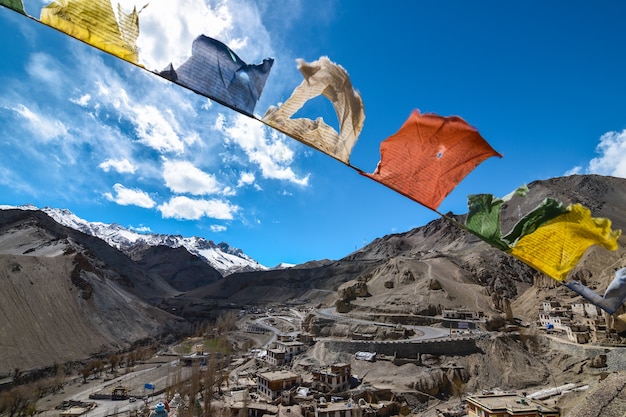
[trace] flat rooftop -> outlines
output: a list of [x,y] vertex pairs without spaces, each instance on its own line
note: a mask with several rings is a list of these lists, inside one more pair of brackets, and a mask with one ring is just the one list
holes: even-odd
[[295,373],[288,371],[270,371],[272,372],[267,372],[261,373],[258,375],[268,380],[273,381],[278,380],[295,378],[299,377],[299,375]]
[[522,397],[516,394],[488,394],[486,395],[476,395],[467,397],[467,400],[479,405],[482,407],[493,411],[498,410],[510,410],[514,412],[519,413],[526,411],[537,411],[539,406],[543,412],[552,412],[556,413],[560,410],[548,406],[543,403],[528,398]]

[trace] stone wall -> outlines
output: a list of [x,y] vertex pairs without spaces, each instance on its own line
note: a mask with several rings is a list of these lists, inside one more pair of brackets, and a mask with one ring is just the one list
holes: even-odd
[[418,354],[451,355],[465,355],[480,352],[480,349],[476,345],[474,338],[464,337],[451,339],[419,341],[370,341],[348,340],[329,340],[319,341],[316,343],[323,343],[325,348],[331,351],[353,353],[360,351],[374,352],[388,356],[395,356],[399,358],[403,358],[418,359]]
[[584,344],[579,344],[563,342],[550,338],[550,348],[567,354],[572,356],[581,357],[585,357],[591,360],[601,355],[606,355],[606,369],[613,372],[626,370],[626,347],[610,347],[592,346]]

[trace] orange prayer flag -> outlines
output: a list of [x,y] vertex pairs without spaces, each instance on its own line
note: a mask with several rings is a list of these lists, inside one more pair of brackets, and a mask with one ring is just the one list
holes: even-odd
[[381,143],[381,160],[373,174],[363,173],[362,174],[435,211],[442,201],[467,174],[488,157],[493,156],[501,157],[482,137],[477,130],[469,125],[459,117],[444,117],[433,114],[421,114],[415,110],[396,134],[391,136]]

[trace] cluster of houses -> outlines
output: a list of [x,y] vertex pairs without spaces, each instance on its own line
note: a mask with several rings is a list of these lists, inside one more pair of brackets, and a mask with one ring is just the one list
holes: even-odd
[[388,390],[364,390],[358,394],[349,390],[359,383],[351,374],[351,365],[347,363],[337,363],[324,368],[312,369],[305,375],[299,374],[288,368],[294,357],[303,352],[313,343],[312,336],[300,333],[295,339],[285,335],[279,335],[276,341],[266,350],[257,352],[256,360],[264,366],[262,370],[249,375],[246,373],[238,374],[237,384],[238,388],[232,391],[227,407],[231,416],[257,417],[268,416],[313,417],[384,417],[397,414],[401,405]]
[[292,403],[295,397],[306,398],[315,393],[322,394],[338,394],[346,392],[351,388],[351,367],[349,364],[339,363],[323,369],[311,370],[311,381],[304,387],[302,377],[298,374],[288,370],[283,370],[262,372],[258,373],[256,387],[257,393],[261,394],[268,400],[275,403],[277,399],[284,404],[288,404]]
[[347,377],[350,371],[350,364],[337,364],[326,369],[313,372],[313,381],[305,383],[300,375],[291,371],[283,370],[262,372],[257,375],[256,393],[252,393],[247,388],[231,392],[230,402],[226,405],[231,417],[252,417],[275,416],[304,417],[386,417],[398,414],[402,406],[389,391],[375,393],[363,391],[346,395],[346,391],[351,387]]
[[[239,381],[239,388],[232,391],[227,407],[230,417],[386,417],[394,415],[409,415],[412,411],[402,397],[397,396],[389,390],[354,389],[359,383],[351,374],[351,365],[347,363],[336,363],[327,367],[311,370],[305,377],[286,367],[296,355],[307,349],[311,341],[301,335],[296,341],[284,336],[279,338],[265,353],[256,357],[267,366],[267,370],[259,372],[247,378],[248,386],[244,388],[245,382]],[[492,416],[560,417],[560,409],[549,406],[537,399],[510,393],[489,393],[485,394],[468,396],[461,415],[481,417]],[[375,361],[376,353],[357,352],[354,359]],[[471,315],[457,312],[458,316],[448,317],[454,320],[479,320],[478,314]],[[439,415],[450,415],[443,412]]]
[[567,306],[563,306],[557,301],[543,301],[539,313],[539,326],[549,332],[554,332],[563,334],[572,342],[583,344],[597,342],[601,340],[608,340],[616,337],[615,331],[610,329],[602,313],[595,305],[588,303],[574,303]]
[[[296,372],[289,366],[295,357],[309,348],[315,342],[310,334],[300,334],[295,337],[281,335],[266,349],[256,351],[256,361],[259,366],[254,372],[235,373],[235,386],[225,400],[226,416],[233,417],[384,417],[395,415],[408,415],[412,411],[402,397],[397,396],[389,390],[359,387],[359,381],[351,375],[351,365],[347,363],[335,363],[327,367],[308,370],[304,375]],[[543,328],[564,333],[573,342],[584,343],[606,337],[607,327],[601,314],[592,304],[573,304],[568,307],[562,307],[556,302],[546,301],[541,306],[539,321]],[[560,409],[546,405],[538,400],[513,394],[498,393],[468,396],[463,414],[470,416],[525,416],[560,417]],[[442,315],[449,328],[472,329],[484,318],[483,313],[465,310],[445,310]],[[376,352],[356,352],[354,359],[376,361]],[[257,323],[249,323],[244,330],[253,333],[264,333],[268,329]],[[205,356],[201,351],[198,355],[191,355],[183,358],[183,364],[189,364]]]
[[[237,384],[239,388],[232,391],[227,407],[232,417],[261,417],[265,416],[292,417],[382,417],[393,415],[408,415],[412,411],[404,400],[387,390],[379,391],[371,389],[354,389],[359,383],[351,374],[351,365],[347,363],[336,363],[324,368],[311,370],[305,375],[298,374],[288,367],[295,356],[305,351],[313,342],[312,336],[300,334],[295,338],[279,335],[276,341],[267,349],[257,353],[257,359],[266,370],[257,372],[246,378],[247,384],[242,380]],[[546,406],[541,401],[516,395],[517,394],[501,394],[469,395],[463,415],[476,416],[527,416],[560,417],[560,409]],[[568,334],[577,335],[577,329],[566,318],[575,315],[594,322],[594,329],[600,329],[601,317],[598,312],[585,305],[575,305],[568,309],[557,309],[555,303],[543,303],[540,320],[545,320],[544,328],[549,320],[553,329],[559,329]],[[471,329],[484,318],[483,313],[464,310],[444,310],[443,317],[451,328]],[[355,359],[376,361],[376,352],[356,352]],[[265,330],[253,324],[247,330],[251,332]]]

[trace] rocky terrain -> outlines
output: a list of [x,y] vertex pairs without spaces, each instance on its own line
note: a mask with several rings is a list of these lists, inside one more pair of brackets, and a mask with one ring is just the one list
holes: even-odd
[[[59,224],[40,210],[0,210],[0,330],[0,375],[6,376],[16,368],[28,370],[124,349],[143,339],[176,334],[196,321],[213,320],[220,309],[279,305],[329,307],[361,319],[416,324],[423,318],[440,314],[443,309],[467,309],[484,313],[489,330],[500,330],[508,322],[535,323],[541,300],[557,300],[567,304],[581,299],[556,282],[464,231],[456,222],[463,223],[465,215],[451,214],[408,232],[385,236],[341,259],[313,261],[287,269],[233,273],[225,277],[202,258],[181,247],[141,245],[122,251],[98,238]],[[359,363],[379,385],[390,384],[410,392],[451,395],[456,390],[474,391],[486,388],[524,389],[569,381],[598,381],[609,373],[620,371],[620,362],[613,361],[600,367],[592,355],[560,351],[534,329],[513,333],[494,333],[494,337],[477,342],[481,353],[455,357],[425,357],[421,366]],[[508,231],[521,215],[536,207],[545,197],[554,197],[567,204],[579,202],[592,210],[593,216],[611,218],[614,229],[626,230],[626,179],[597,176],[571,176],[530,183],[527,198],[515,197],[502,208],[503,231]],[[618,267],[626,266],[626,237],[621,236],[617,252],[594,247],[587,252],[572,274],[602,294]],[[304,366],[342,358],[338,353],[318,352],[302,358]],[[336,324],[333,333],[350,334],[360,330]],[[611,325],[626,335],[619,313]]]
[[186,325],[184,320],[155,307],[149,303],[158,295],[174,296],[178,292],[159,276],[147,273],[128,257],[100,240],[60,225],[40,211],[1,210],[0,215],[0,327],[2,334],[0,341],[0,374],[5,375],[17,368],[24,370],[77,360],[85,359],[97,353],[111,353],[129,347],[132,343],[161,334],[172,333]]
[[[464,223],[464,216],[448,213],[448,219],[442,218],[408,232],[381,237],[363,248],[337,261],[324,261],[320,264],[302,265],[290,269],[238,274],[186,293],[179,299],[227,299],[237,303],[272,302],[313,303],[338,301],[343,310],[373,314],[407,312],[429,315],[444,308],[466,308],[490,315],[503,314],[509,305],[512,315],[529,322],[537,320],[538,300],[557,298],[570,302],[581,299],[554,280],[547,277],[501,251],[493,248],[461,228],[452,221]],[[579,202],[591,209],[594,217],[606,217],[612,220],[614,229],[626,230],[626,180],[612,177],[590,176],[568,176],[529,184],[530,192],[526,198],[515,197],[502,208],[502,232],[508,231],[519,217],[537,206],[546,197],[556,198],[567,204]],[[602,293],[614,276],[615,269],[626,265],[625,237],[621,236],[618,250],[612,252],[598,247],[591,247],[571,275],[585,279],[589,286]],[[364,291],[364,296],[357,296],[355,291]]]

